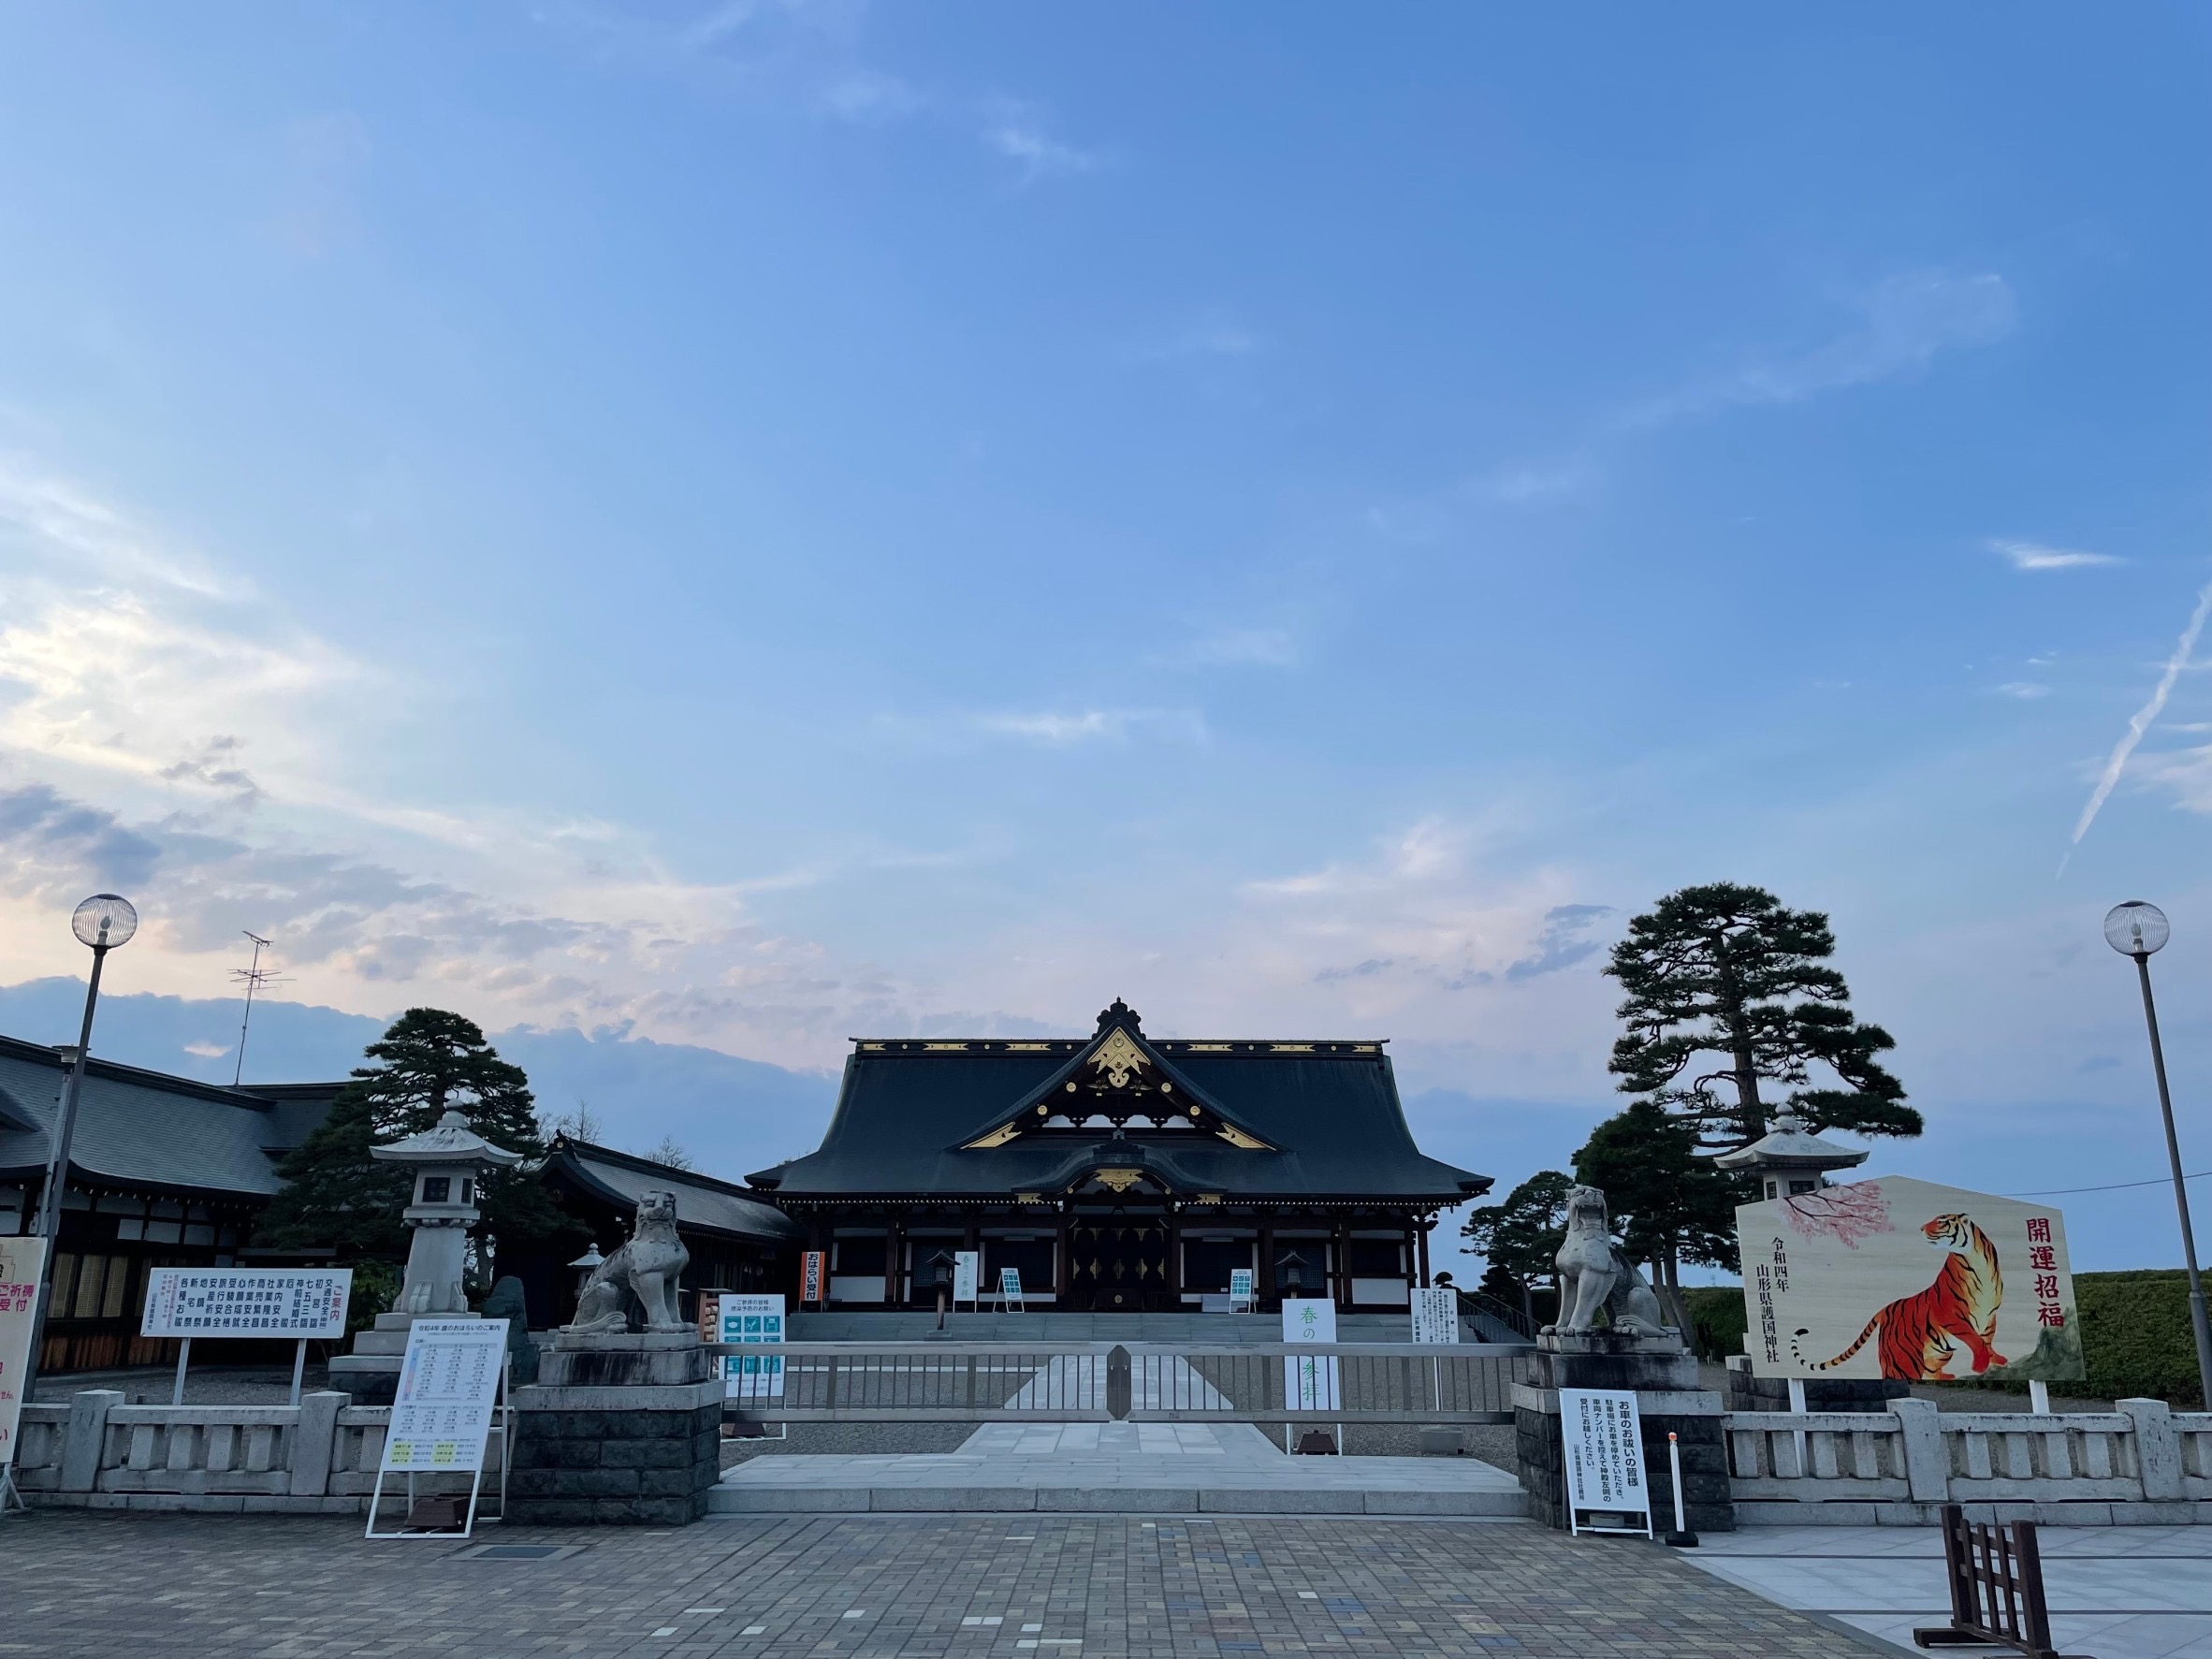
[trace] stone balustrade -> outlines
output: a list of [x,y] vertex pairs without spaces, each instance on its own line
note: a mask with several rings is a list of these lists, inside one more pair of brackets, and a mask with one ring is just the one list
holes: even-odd
[[1722,1419],[1739,1524],[1933,1524],[1943,1504],[1989,1505],[1996,1519],[2031,1519],[2043,1524],[2141,1524],[2212,1521],[2212,1413],[2175,1413],[2162,1401],[2121,1400],[2113,1413],[1943,1413],[1929,1402],[1900,1398],[1881,1412],[1729,1412]]
[[[15,1471],[17,1486],[33,1505],[246,1512],[365,1512],[389,1421],[389,1407],[356,1407],[344,1392],[307,1393],[298,1406],[196,1404],[130,1406],[117,1390],[84,1390],[66,1403],[29,1404],[22,1412]],[[495,1487],[504,1446],[495,1433],[488,1448],[485,1482]]]

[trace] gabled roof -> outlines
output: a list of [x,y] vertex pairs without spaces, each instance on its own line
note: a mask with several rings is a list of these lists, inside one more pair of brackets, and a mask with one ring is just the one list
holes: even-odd
[[556,1135],[541,1178],[549,1185],[562,1182],[628,1215],[648,1191],[670,1191],[676,1196],[677,1228],[757,1242],[784,1243],[802,1237],[802,1230],[787,1216],[734,1184],[615,1149]]
[[[1102,1012],[1098,1032],[1084,1040],[858,1040],[847,1063],[837,1109],[819,1150],[748,1178],[781,1201],[870,1196],[1007,1196],[1063,1192],[1104,1170],[1118,1181],[1129,1171],[1177,1195],[1288,1199],[1382,1199],[1454,1203],[1487,1190],[1491,1179],[1427,1157],[1415,1145],[1401,1105],[1382,1042],[1144,1040],[1135,1015],[1119,1003]],[[1024,1128],[1074,1081],[1079,1106],[1113,1097],[1112,1068],[1093,1078],[1109,1048],[1132,1078],[1148,1067],[1153,1084],[1173,1084],[1145,1107],[1186,1096],[1201,1108],[1195,1128]]]
[[[106,1061],[94,1055],[81,1087],[70,1158],[73,1183],[221,1192],[262,1199],[279,1190],[274,1158],[299,1143],[321,1119],[341,1084],[269,1085],[284,1097],[273,1100],[251,1089],[230,1088]],[[50,1157],[50,1133],[70,1062],[66,1051],[0,1036],[0,1179],[37,1179]]]

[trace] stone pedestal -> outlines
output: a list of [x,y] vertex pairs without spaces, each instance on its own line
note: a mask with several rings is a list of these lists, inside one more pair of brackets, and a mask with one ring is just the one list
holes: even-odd
[[[1910,1384],[1900,1380],[1859,1378],[1807,1378],[1803,1382],[1807,1410],[1818,1412],[1885,1413],[1890,1400],[1910,1397]],[[1754,1376],[1749,1356],[1739,1355],[1728,1358],[1725,1403],[1728,1411],[1789,1411],[1789,1378]]]
[[1696,1361],[1674,1339],[1596,1332],[1541,1334],[1525,1381],[1512,1390],[1521,1477],[1535,1520],[1560,1530],[1568,1528],[1560,1389],[1630,1390],[1637,1395],[1643,1453],[1654,1530],[1664,1534],[1673,1526],[1673,1489],[1666,1436],[1671,1430],[1678,1437],[1687,1521],[1692,1532],[1732,1532],[1736,1525],[1721,1418],[1724,1408],[1720,1392],[1701,1387]]
[[563,1330],[541,1358],[540,1383],[514,1391],[518,1414],[515,1466],[508,1484],[514,1520],[522,1524],[682,1525],[705,1516],[719,1473],[723,1386],[695,1332],[579,1334]]

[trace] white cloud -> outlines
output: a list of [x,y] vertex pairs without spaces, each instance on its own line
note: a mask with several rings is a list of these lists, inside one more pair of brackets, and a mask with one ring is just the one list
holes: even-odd
[[1297,638],[1288,629],[1271,627],[1241,627],[1202,634],[1191,643],[1184,660],[1197,666],[1292,666],[1301,659]]
[[993,105],[980,135],[986,147],[1017,165],[1020,183],[1028,184],[1049,178],[1076,176],[1098,170],[1107,159],[1101,153],[1081,149],[1049,136],[1039,114],[1027,106],[1003,101]]
[[1062,748],[1098,741],[1123,742],[1139,730],[1148,728],[1193,738],[1203,737],[1203,720],[1193,711],[1152,709],[1088,709],[1076,712],[1043,711],[994,713],[976,717],[975,725],[986,733],[1027,740],[1050,747]]
[[2130,719],[2127,728],[2109,755],[2072,835],[2071,846],[2078,846],[2114,789],[2137,745],[2163,709],[2180,673],[2189,663],[2212,605],[2212,584],[2207,584],[2200,592],[2191,615],[2149,698]]
[[2014,681],[1998,685],[1991,689],[1997,694],[2023,701],[2040,699],[2049,694],[2050,687],[2038,682]]
[[2059,548],[2023,541],[1993,539],[1986,544],[1989,549],[2008,559],[2015,568],[2021,571],[2042,571],[2118,564],[2126,561],[2117,556],[2094,552]]
[[1257,333],[1225,313],[1208,311],[1194,317],[1181,327],[1135,347],[1135,355],[1142,358],[1161,360],[1199,357],[1244,357],[1259,353],[1264,342]]
[[1650,425],[1732,406],[1793,404],[1823,393],[1918,374],[1944,351],[1990,344],[2011,333],[2017,322],[2018,306],[2005,279],[1995,273],[1957,274],[1941,271],[1920,271],[1892,276],[1855,301],[1858,323],[1821,346],[1757,357],[1628,412],[1624,425]]

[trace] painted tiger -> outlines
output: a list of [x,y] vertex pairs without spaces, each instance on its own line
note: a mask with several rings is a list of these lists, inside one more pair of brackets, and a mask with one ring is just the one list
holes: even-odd
[[[1935,1216],[1921,1230],[1930,1244],[1951,1252],[1929,1288],[1890,1302],[1877,1311],[1849,1346],[1831,1360],[1811,1363],[1812,1370],[1824,1371],[1846,1362],[1879,1331],[1880,1375],[1885,1378],[1915,1381],[1952,1380],[1946,1368],[1961,1345],[1969,1351],[1974,1375],[2008,1361],[1991,1346],[2003,1289],[2001,1266],[1990,1240],[1961,1213]],[[1811,1332],[1800,1327],[1791,1339],[1792,1355],[1805,1364],[1798,1342]]]

